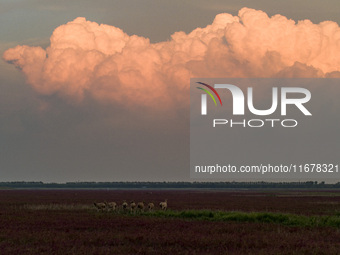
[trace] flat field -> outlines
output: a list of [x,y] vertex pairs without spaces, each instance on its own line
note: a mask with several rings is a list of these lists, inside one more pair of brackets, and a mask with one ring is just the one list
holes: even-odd
[[[340,191],[334,190],[262,190],[258,191],[240,190],[217,191],[209,190],[0,190],[0,254],[340,254]],[[155,210],[135,213],[125,212],[120,209],[114,211],[97,211],[92,202],[114,201],[120,205],[124,200],[147,203],[152,202],[157,206]],[[168,200],[168,210],[164,212],[158,209],[157,205],[166,199]]]

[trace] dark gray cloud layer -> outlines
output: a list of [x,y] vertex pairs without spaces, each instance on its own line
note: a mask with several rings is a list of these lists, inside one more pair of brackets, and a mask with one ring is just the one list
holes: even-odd
[[0,180],[35,180],[64,182],[65,181],[105,181],[138,180],[155,181],[188,179],[188,112],[180,112],[175,116],[169,119],[161,116],[154,116],[149,112],[145,112],[146,115],[129,112],[120,107],[100,105],[93,102],[87,101],[80,105],[68,104],[56,98],[43,99],[49,101],[49,111],[40,111],[41,99],[24,97],[11,100],[2,95],[0,114],[1,118],[0,135],[1,140],[0,149]]

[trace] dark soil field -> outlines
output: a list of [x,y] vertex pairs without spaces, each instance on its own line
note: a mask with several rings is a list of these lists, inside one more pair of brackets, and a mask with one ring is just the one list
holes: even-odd
[[[273,190],[257,191],[162,190],[4,190],[0,190],[0,254],[340,254],[340,191]],[[114,212],[96,210],[92,202],[114,201],[121,205],[123,200],[153,202],[156,206],[167,198],[168,209],[165,213],[157,209],[151,212],[134,213],[124,212],[120,209]]]

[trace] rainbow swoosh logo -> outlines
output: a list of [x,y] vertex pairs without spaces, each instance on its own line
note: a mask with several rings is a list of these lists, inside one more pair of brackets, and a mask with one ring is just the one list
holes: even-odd
[[[216,90],[211,86],[205,83],[201,82],[197,82],[197,83],[207,87],[208,88],[216,95],[219,100],[219,101],[222,107],[222,102],[220,97]],[[196,87],[199,89],[204,91],[208,94],[210,95],[210,96],[213,100],[216,106],[217,106],[216,100],[215,99],[211,92],[208,90],[200,87]]]

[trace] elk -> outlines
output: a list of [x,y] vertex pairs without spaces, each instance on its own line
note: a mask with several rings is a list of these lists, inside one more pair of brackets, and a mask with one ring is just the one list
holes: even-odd
[[145,206],[144,207],[144,202],[138,202],[137,207],[137,208],[139,211],[143,211]]
[[128,208],[128,203],[124,200],[122,204],[122,208],[125,212]]
[[130,208],[131,212],[134,212],[136,208],[136,203],[133,201],[131,201],[130,204]]
[[95,201],[94,206],[98,209],[96,210],[103,211],[104,211],[106,207],[105,203],[99,202],[101,203],[96,203]]
[[117,210],[116,209],[117,204],[114,202],[108,202],[110,203],[105,202],[106,206],[106,207],[108,210],[108,211],[112,210],[113,211]]
[[148,209],[149,211],[153,211],[154,207],[154,202],[153,204],[152,202],[148,204]]
[[164,202],[160,202],[159,207],[160,205],[161,210],[167,210],[167,198]]

